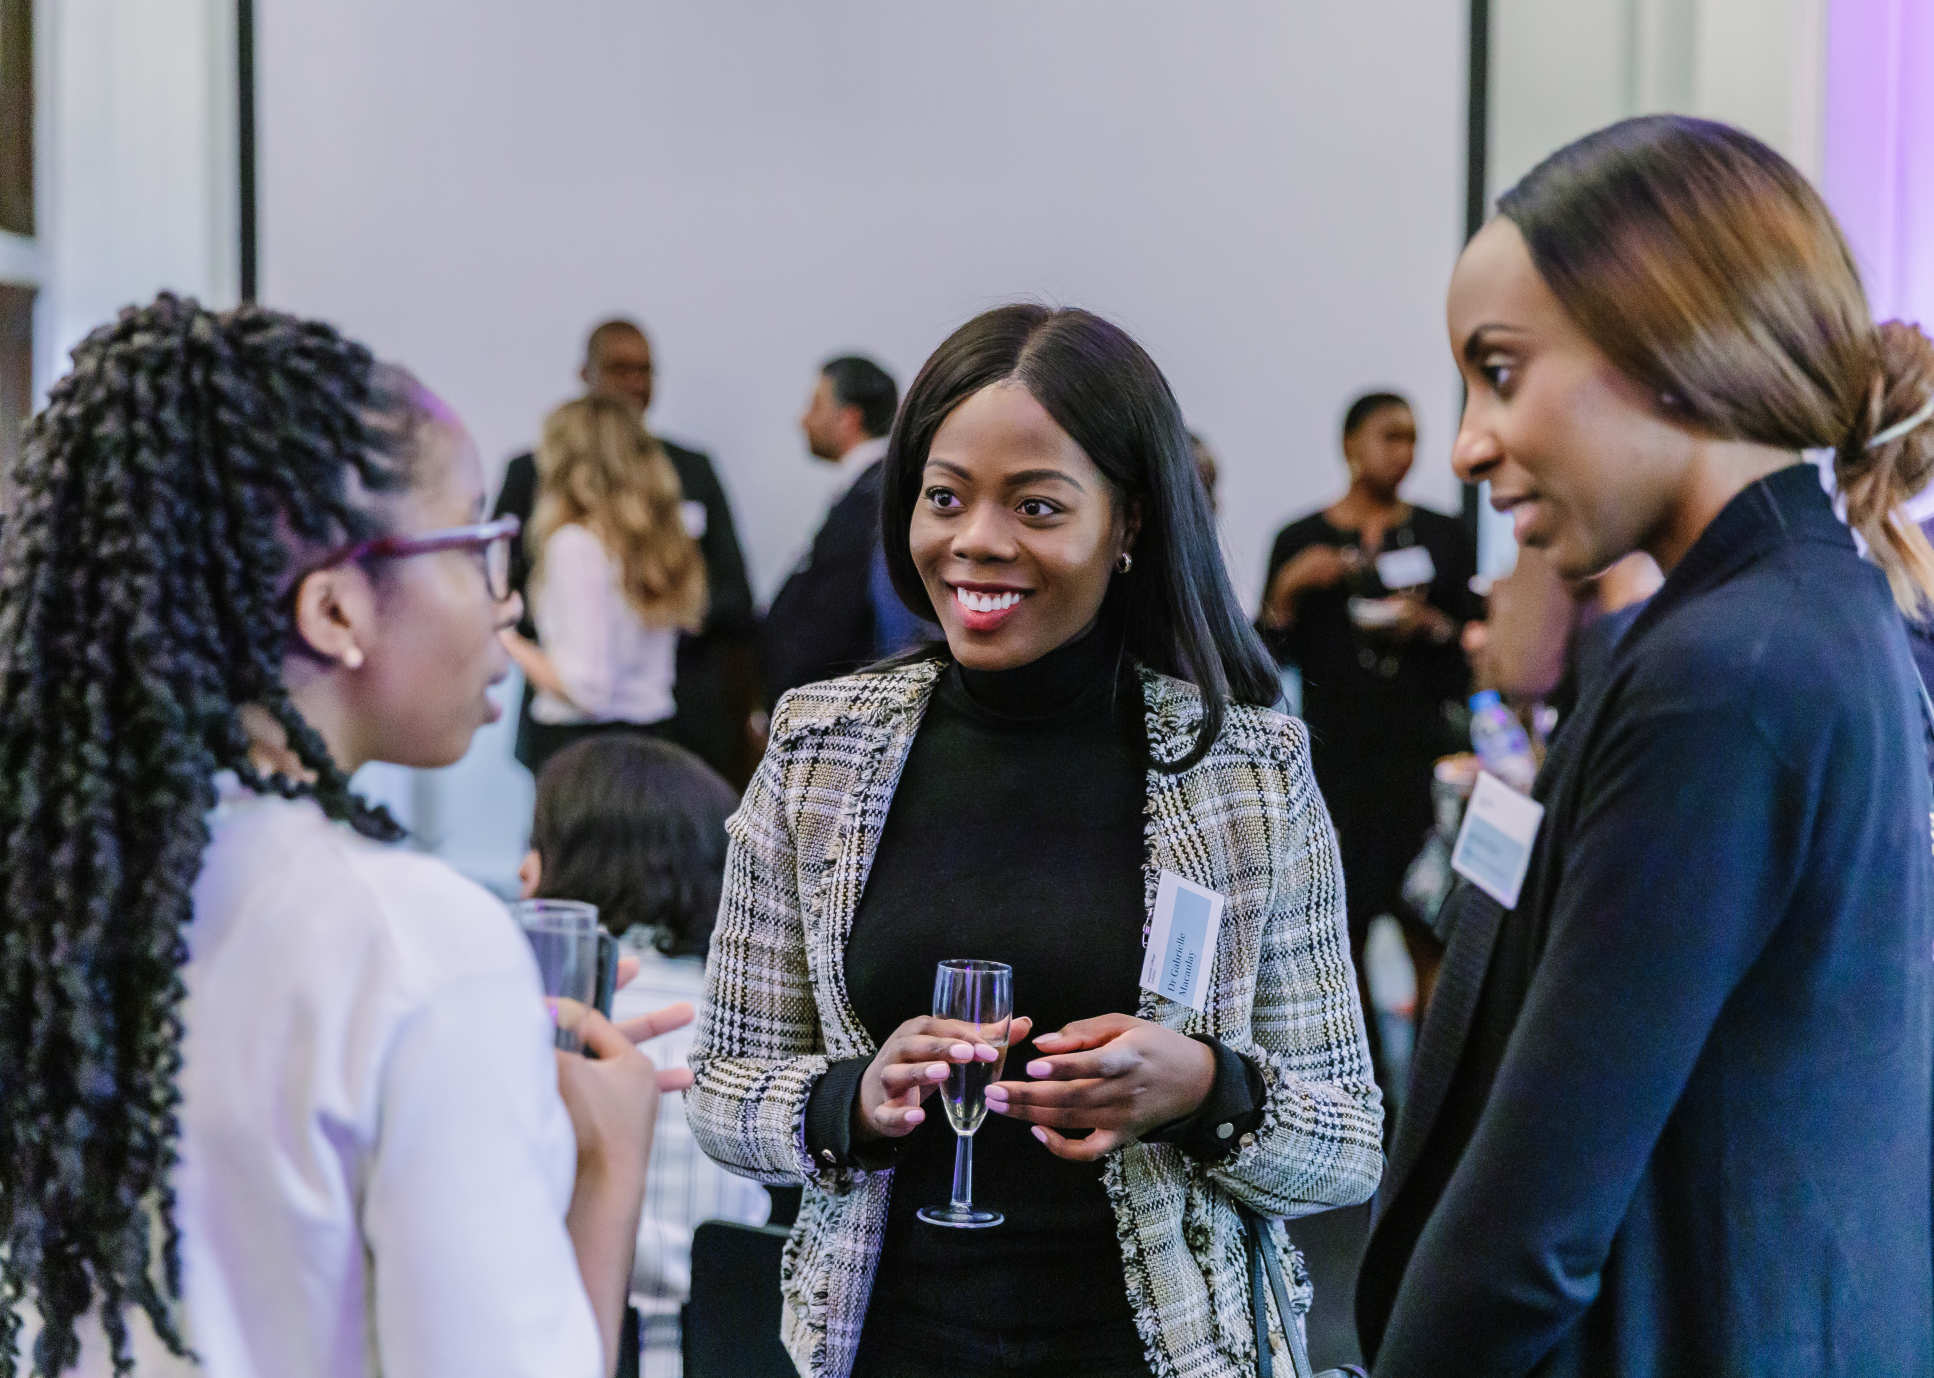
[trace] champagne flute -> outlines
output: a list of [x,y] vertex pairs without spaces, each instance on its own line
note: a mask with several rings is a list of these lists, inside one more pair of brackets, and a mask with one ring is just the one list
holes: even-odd
[[986,1228],[1004,1223],[1002,1213],[976,1208],[971,1201],[973,1137],[985,1117],[984,1090],[1000,1076],[1006,1056],[1012,1012],[1012,970],[1007,964],[978,960],[952,960],[939,962],[935,978],[933,1016],[967,1026],[958,1033],[962,1040],[994,1046],[998,1055],[993,1062],[974,1060],[964,1064],[952,1064],[942,1094],[947,1117],[957,1139],[950,1204],[920,1208],[916,1216],[927,1223],[950,1228]]

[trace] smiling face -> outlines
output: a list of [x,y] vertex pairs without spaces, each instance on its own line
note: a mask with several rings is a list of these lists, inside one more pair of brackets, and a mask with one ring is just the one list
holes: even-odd
[[1492,506],[1511,515],[1518,543],[1546,552],[1560,574],[1573,579],[1595,574],[1634,549],[1649,549],[1667,533],[1695,458],[1695,438],[1663,415],[1653,398],[1614,366],[1568,315],[1536,269],[1521,233],[1509,220],[1499,216],[1474,237],[1459,260],[1450,286],[1447,313],[1451,344],[1469,392],[1452,457],[1456,473],[1467,482],[1490,481]]
[[977,391],[946,417],[933,436],[909,530],[910,553],[956,660],[968,668],[994,670],[1025,665],[1084,633],[1097,619],[1118,559],[1133,540],[1133,524],[1098,467],[1022,385],[1003,381]]

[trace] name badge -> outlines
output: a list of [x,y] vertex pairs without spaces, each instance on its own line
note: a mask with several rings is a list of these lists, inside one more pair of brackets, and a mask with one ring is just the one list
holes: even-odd
[[680,502],[680,512],[683,526],[687,534],[694,540],[703,539],[708,527],[708,510],[701,501],[687,499]]
[[1428,549],[1420,544],[1385,551],[1376,558],[1375,565],[1378,577],[1387,589],[1396,590],[1426,586],[1432,582],[1436,573],[1433,559]]
[[1452,869],[1507,908],[1516,907],[1528,868],[1532,849],[1545,811],[1545,807],[1486,772],[1479,777],[1453,851]]
[[1200,1012],[1204,1010],[1225,898],[1166,869],[1161,872],[1140,981],[1145,989]]

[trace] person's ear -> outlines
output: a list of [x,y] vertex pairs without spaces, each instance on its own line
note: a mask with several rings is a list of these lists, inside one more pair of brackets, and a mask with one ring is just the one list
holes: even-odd
[[542,875],[542,860],[540,854],[534,849],[530,849],[526,854],[518,868],[517,875],[520,887],[520,899],[530,899],[535,897]]
[[580,368],[578,376],[588,392],[595,390],[593,379],[593,369],[588,359]]
[[294,598],[294,629],[299,642],[318,658],[354,671],[363,667],[366,647],[374,639],[375,595],[368,573],[356,565],[343,565],[311,573],[297,587]]

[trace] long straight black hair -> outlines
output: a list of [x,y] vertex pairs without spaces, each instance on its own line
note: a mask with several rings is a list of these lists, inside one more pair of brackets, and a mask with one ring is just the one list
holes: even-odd
[[910,610],[931,621],[937,618],[910,551],[909,529],[932,439],[947,416],[982,388],[1007,380],[1024,386],[1106,477],[1115,502],[1134,506],[1142,519],[1131,570],[1112,579],[1102,610],[1103,623],[1119,630],[1126,652],[1153,669],[1192,683],[1202,692],[1203,714],[1194,748],[1178,760],[1152,762],[1158,769],[1181,771],[1201,760],[1220,731],[1229,701],[1271,707],[1281,694],[1275,663],[1244,616],[1230,584],[1179,406],[1161,370],[1135,340],[1120,328],[1088,311],[1018,303],[984,312],[955,331],[929,358],[911,385],[892,430],[882,490],[884,556],[893,585]]

